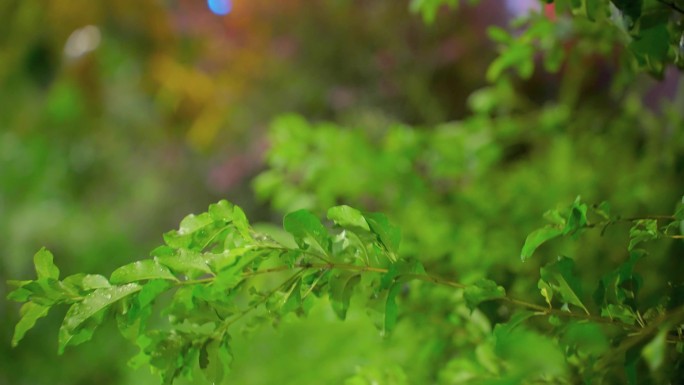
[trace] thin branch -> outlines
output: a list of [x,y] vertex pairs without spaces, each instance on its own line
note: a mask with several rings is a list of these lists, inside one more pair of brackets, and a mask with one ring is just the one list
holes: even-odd
[[[642,329],[637,326],[628,324],[618,320],[611,318],[550,308],[526,301],[507,296],[495,299],[545,315],[554,315],[559,317],[580,319],[610,325],[619,326],[625,329],[636,331]],[[295,276],[306,270],[329,270],[336,269],[361,272],[387,273],[389,269],[369,266],[363,266],[348,264],[324,263],[302,263],[293,265],[284,265],[256,271],[243,273],[243,278],[247,278],[265,274],[287,271],[294,269],[300,269]],[[428,274],[415,274],[414,273],[401,275],[404,277],[458,289],[465,289],[468,285],[432,275]],[[177,285],[203,284],[212,282],[215,278],[211,277],[205,279],[182,281],[177,283]],[[235,321],[231,319],[231,324]],[[239,318],[243,317],[242,313]]]
[[665,5],[678,12],[682,14],[684,14],[684,8],[682,8],[675,3],[674,2],[670,2],[663,0],[656,0],[660,3]]
[[301,267],[299,270],[275,288],[265,295],[263,299],[256,304],[249,307],[231,319],[224,322],[219,329],[219,335],[226,331],[230,326],[251,312],[256,309],[261,305],[265,303],[277,292],[286,287],[299,278],[303,273],[306,269]]
[[668,220],[673,221],[677,219],[675,216],[669,215],[647,215],[645,216],[635,217],[617,218],[617,221],[627,221],[631,222],[641,220]]

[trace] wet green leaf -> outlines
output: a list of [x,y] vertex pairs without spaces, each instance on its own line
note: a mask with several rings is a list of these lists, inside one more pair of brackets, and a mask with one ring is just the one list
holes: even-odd
[[211,217],[208,213],[201,213],[203,214],[196,215],[192,214],[188,215],[181,221],[178,232],[180,235],[184,235],[191,234],[214,223]]
[[38,304],[45,305],[52,305],[56,303],[68,301],[68,300],[71,295],[78,295],[78,293],[74,293],[73,290],[67,287],[59,281],[49,278],[44,278],[33,281],[29,281],[16,290],[12,292],[8,295],[8,299],[14,300],[19,302],[23,302],[28,299]]
[[95,274],[88,274],[83,277],[82,282],[82,286],[84,290],[90,290],[110,287],[111,285],[107,278],[101,275]]
[[346,205],[339,206],[336,206],[329,209],[326,217],[331,220],[336,224],[344,228],[357,228],[370,231],[370,228],[362,213],[358,210]]
[[170,271],[167,267],[163,266],[154,260],[147,259],[145,260],[137,261],[121,267],[115,270],[111,275],[110,282],[114,284],[120,284],[144,280],[159,279],[164,279],[177,281],[178,280]]
[[233,220],[234,209],[232,204],[225,200],[221,200],[216,203],[209,206],[208,212],[210,216],[213,221],[223,221],[227,222]]
[[250,228],[249,223],[245,214],[243,210],[238,206],[234,206],[233,215],[233,223],[235,227],[238,231],[241,236],[246,240],[252,240],[252,237],[250,233]]
[[61,355],[67,345],[74,344],[71,340],[78,335],[78,328],[85,322],[97,313],[123,298],[141,290],[142,286],[134,283],[130,283],[125,285],[98,289],[90,293],[80,302],[73,304],[69,309],[66,314],[59,333],[59,352]]
[[322,224],[319,219],[307,210],[300,210],[287,214],[284,218],[284,229],[293,235],[297,243],[301,248],[305,249],[311,246],[316,248],[326,255],[330,253],[330,238],[327,230]]
[[177,273],[183,274],[192,279],[196,278],[204,274],[211,274],[211,270],[205,261],[204,255],[198,252],[185,249],[180,249],[177,255],[158,257],[155,258],[156,261]]

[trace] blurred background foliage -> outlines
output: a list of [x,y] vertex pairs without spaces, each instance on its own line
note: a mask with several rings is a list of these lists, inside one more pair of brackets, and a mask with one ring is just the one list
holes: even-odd
[[[585,280],[592,282],[626,258],[626,231],[584,235],[581,242],[557,241],[540,249],[545,259],[520,264],[518,252],[527,233],[540,225],[543,211],[571,202],[578,195],[591,204],[609,200],[615,211],[629,215],[670,213],[684,190],[684,87],[675,68],[663,71],[661,82],[641,72],[620,42],[620,32],[583,19],[536,14],[510,28],[508,23],[537,3],[484,1],[476,7],[463,4],[456,10],[436,8],[433,24],[426,25],[405,1],[303,0],[235,0],[228,16],[213,15],[204,2],[185,0],[115,2],[6,0],[0,8],[0,142],[0,295],[5,296],[4,280],[32,275],[31,255],[43,245],[52,250],[66,275],[80,271],[104,273],[147,254],[186,213],[202,211],[209,203],[225,197],[243,206],[253,222],[277,222],[284,212],[306,206],[322,215],[329,206],[342,203],[387,213],[403,230],[402,253],[420,259],[432,273],[467,282],[486,276],[506,286],[514,295],[530,298],[537,281],[516,278],[536,275],[540,265],[559,254],[574,256]],[[401,310],[406,317],[390,340],[379,337],[366,314],[353,313],[341,324],[327,307],[316,308],[310,317],[234,340],[233,382],[248,384],[345,383],[351,384],[458,383],[459,377],[476,370],[467,360],[488,335],[492,325],[478,310],[472,318],[460,299],[447,289],[415,284],[405,293]],[[153,384],[158,380],[145,371],[128,369],[125,362],[134,353],[109,325],[90,343],[57,358],[55,337],[61,314],[52,313],[15,350],[8,347],[18,307],[3,300],[0,310],[0,384]],[[680,242],[653,245],[648,265],[642,267],[646,294],[665,281],[681,282],[682,270],[672,264],[672,256],[682,252]],[[513,61],[489,67],[503,46],[513,46]],[[525,35],[540,48],[541,56],[510,40]],[[510,308],[483,309],[491,320],[507,318]]]

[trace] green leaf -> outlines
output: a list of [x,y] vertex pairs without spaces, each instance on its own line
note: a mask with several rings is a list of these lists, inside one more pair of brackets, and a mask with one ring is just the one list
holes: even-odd
[[633,24],[641,16],[643,0],[613,0],[612,3],[622,12],[624,17],[629,19],[632,21],[628,24]]
[[633,310],[626,306],[620,305],[608,304],[601,309],[601,317],[607,317],[611,319],[618,319],[625,324],[634,325],[637,317]]
[[145,260],[137,261],[121,267],[115,270],[111,275],[110,282],[114,284],[121,284],[143,280],[160,279],[164,279],[177,281],[178,280],[170,271],[167,267],[163,266],[154,260],[147,259]]
[[91,290],[95,289],[111,287],[111,285],[107,278],[101,275],[95,274],[89,274],[84,276],[81,282],[82,286],[84,290]]
[[182,322],[174,325],[174,330],[181,333],[196,336],[209,337],[213,335],[216,330],[216,322],[208,322],[200,323],[194,322],[186,319]]
[[552,302],[554,290],[553,289],[547,282],[542,279],[541,278],[538,282],[538,287],[542,296],[543,296],[549,307],[552,307]]
[[26,332],[34,327],[37,320],[46,316],[51,306],[40,305],[32,302],[28,302],[23,305],[20,310],[21,318],[15,326],[13,338],[11,343],[12,347],[16,347],[23,338]]
[[227,261],[221,264],[222,269],[217,274],[212,284],[212,289],[217,292],[224,292],[235,287],[244,280],[243,271],[245,267],[259,258],[266,255],[261,255],[257,252],[249,253],[245,253],[246,251],[237,250],[241,252],[231,260],[229,264]]
[[572,234],[583,228],[587,225],[587,214],[588,206],[581,202],[579,195],[571,206],[569,215],[567,219],[565,227],[562,233],[563,235]]
[[557,261],[546,265],[540,269],[541,279],[545,281],[555,292],[559,293],[564,302],[575,305],[581,308],[588,314],[590,314],[580,299],[582,293],[580,281],[574,275],[574,261],[566,257],[560,257]]
[[600,17],[607,11],[605,3],[603,1],[595,0],[573,0],[573,12],[587,17],[590,21],[596,21]]
[[327,213],[327,218],[333,221],[338,225],[344,228],[359,228],[367,231],[371,231],[368,223],[361,212],[358,210],[346,205],[331,207]]
[[328,232],[317,217],[307,210],[302,209],[288,214],[284,218],[284,226],[285,230],[292,234],[300,248],[305,249],[310,246],[315,247],[326,255],[330,253],[330,238]]
[[250,228],[249,223],[245,214],[243,210],[239,206],[234,206],[233,217],[233,223],[236,228],[242,237],[246,240],[252,240],[252,237],[250,233]]
[[396,301],[396,297],[399,293],[403,284],[401,283],[396,283],[391,286],[388,292],[385,306],[384,323],[384,334],[388,335],[392,332],[396,325],[398,317],[398,307]]
[[43,247],[34,256],[34,264],[38,279],[46,278],[55,279],[55,280],[59,279],[59,270],[53,261],[54,257],[53,257],[52,253]]
[[524,322],[538,314],[528,310],[519,310],[514,313],[506,323],[497,324],[496,328],[500,329],[498,333],[509,333],[524,324]]
[[283,315],[296,310],[300,307],[302,303],[301,290],[301,279],[297,279],[296,283],[291,287],[289,292],[283,305],[280,310],[280,313]]
[[566,346],[570,347],[574,350],[578,350],[584,354],[591,355],[595,357],[602,357],[610,348],[610,344],[603,330],[596,323],[584,322],[573,322],[568,325],[561,338],[561,343]]
[[[163,234],[164,241],[169,247],[173,249],[186,248],[190,248],[193,243],[193,239],[192,235],[182,235],[176,230],[172,230]],[[157,247],[157,249],[153,250],[152,254],[157,255],[159,251]]]
[[191,214],[187,216],[181,221],[178,232],[181,235],[186,235],[191,234],[209,225],[213,224],[212,217],[207,213],[203,213],[198,215]]
[[651,371],[654,372],[658,370],[664,363],[666,354],[666,344],[667,330],[663,329],[642,349],[642,354]]
[[639,34],[629,45],[629,49],[633,51],[637,57],[640,57],[647,61],[654,61],[661,62],[667,59],[667,56],[669,48],[669,42],[670,36],[668,31],[666,22],[662,22],[654,25],[649,28],[640,30]]
[[657,220],[653,219],[648,219],[644,220],[639,220],[634,224],[630,230],[630,242],[628,248],[630,251],[634,249],[640,243],[649,241],[657,239],[659,235]]
[[[554,343],[553,338],[541,335],[521,327],[510,328],[505,324],[497,324],[492,334],[495,342],[494,351],[506,364],[509,371],[521,373],[528,373],[528,379],[543,377],[551,378],[565,374],[567,370],[565,356],[558,346]],[[521,383],[519,380],[513,383]]]
[[205,378],[212,384],[220,384],[224,380],[226,375],[228,372],[233,359],[232,353],[229,344],[229,338],[226,333],[221,340],[211,339],[205,343],[200,351],[200,356],[199,360],[200,364],[200,368],[204,374]]
[[491,39],[495,42],[505,44],[509,44],[513,42],[511,35],[504,29],[500,27],[496,26],[491,26],[487,28],[487,33],[490,39]]
[[70,296],[78,294],[61,282],[50,278],[44,278],[31,281],[29,281],[16,290],[12,292],[8,295],[8,299],[20,302],[24,302],[29,299],[37,304],[46,305],[52,305],[56,303],[67,301]]
[[335,314],[342,320],[346,319],[346,314],[349,307],[350,301],[354,288],[361,281],[361,275],[345,271],[335,275],[333,277],[330,281],[330,301]]
[[431,24],[435,21],[437,14],[439,10],[443,5],[447,5],[451,7],[456,7],[458,4],[458,0],[412,0],[410,4],[410,8],[412,12],[422,14],[423,20],[427,24]]
[[171,285],[170,281],[164,280],[151,280],[142,286],[140,293],[136,296],[139,306],[144,307],[149,306],[157,297],[168,289]]
[[[226,221],[222,219],[216,222],[210,214],[205,212],[198,215],[191,214],[185,217],[181,222],[178,230],[171,230],[163,235],[165,243],[172,248],[177,249],[183,248],[201,251],[211,244],[211,243],[220,232],[227,229]],[[158,250],[155,250],[155,255],[157,255]]]
[[76,344],[72,340],[77,334],[79,327],[90,318],[97,313],[123,298],[141,290],[142,286],[134,283],[130,283],[125,285],[98,289],[90,293],[80,302],[73,304],[67,312],[59,332],[59,354],[63,353],[66,346],[72,344]]
[[594,208],[595,212],[599,215],[605,219],[609,220],[612,218],[611,213],[611,207],[609,203],[610,202],[603,201],[598,205]]
[[401,239],[401,233],[399,228],[391,224],[385,215],[380,213],[363,213],[364,216],[370,228],[378,237],[380,241],[385,247],[389,251],[392,253],[397,253]]
[[521,258],[523,262],[532,256],[535,250],[544,243],[551,239],[557,237],[563,233],[561,230],[555,227],[547,226],[536,230],[529,234],[526,239],[521,252]]
[[155,257],[156,261],[177,273],[183,274],[192,279],[196,278],[204,274],[210,274],[212,271],[205,261],[205,257],[198,252],[185,249],[180,249],[178,254],[171,256]]
[[510,46],[504,51],[491,63],[486,72],[486,79],[491,82],[496,82],[506,69],[513,67],[517,68],[520,76],[524,78],[530,75],[534,68],[533,55],[534,57],[534,50],[532,46],[524,44],[515,44]]
[[130,306],[125,314],[118,315],[117,318],[119,329],[124,337],[130,340],[135,340],[139,337],[140,333],[146,329],[146,325],[147,319],[152,315],[152,303],[158,296],[166,291],[172,284],[166,280],[151,280],[143,285],[140,291],[130,303]]
[[505,289],[501,286],[497,285],[494,281],[486,279],[481,279],[473,285],[467,286],[464,291],[464,298],[469,309],[473,311],[480,303],[491,300],[505,297]]
[[559,210],[549,210],[544,213],[543,218],[549,222],[553,225],[556,225],[556,227],[565,227],[567,221],[565,217],[561,214]]
[[234,211],[232,204],[225,200],[221,200],[214,204],[210,204],[208,211],[211,218],[215,221],[225,221],[227,222],[232,220]]
[[677,221],[684,221],[684,196],[683,196],[680,203],[679,203],[677,208],[675,211],[674,216]]
[[602,307],[609,303],[618,305],[635,306],[635,300],[642,283],[642,278],[637,274],[633,272],[636,263],[645,256],[645,252],[638,250],[630,252],[629,260],[624,262],[617,268],[601,277],[599,284],[593,295],[593,299],[598,306]]
[[206,259],[207,264],[212,268],[212,272],[216,273],[221,271],[236,264],[238,261],[242,260],[242,256],[254,249],[250,247],[241,247],[239,248],[234,248],[219,254],[209,254],[205,253],[204,256]]
[[627,350],[625,354],[624,364],[625,374],[627,378],[627,383],[630,385],[636,385],[640,382],[637,381],[637,366],[640,356],[641,346],[634,346]]
[[[32,294],[32,292],[26,288],[22,287],[20,287],[10,292],[9,292],[6,298],[9,300],[17,302],[24,302],[28,301]],[[31,282],[33,281],[29,281],[27,282]]]

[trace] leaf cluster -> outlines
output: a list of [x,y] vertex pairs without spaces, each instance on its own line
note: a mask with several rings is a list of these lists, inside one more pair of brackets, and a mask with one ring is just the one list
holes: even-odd
[[[487,278],[468,285],[429,275],[419,262],[399,256],[400,231],[381,214],[363,212],[348,206],[336,206],[328,209],[328,227],[309,211],[299,210],[284,216],[283,227],[294,239],[296,247],[288,247],[253,229],[240,208],[223,200],[210,206],[208,212],[187,216],[177,229],[164,234],[165,244],[152,251],[152,257],[122,266],[109,275],[77,274],[61,279],[51,253],[43,248],[34,257],[37,279],[10,282],[17,287],[7,298],[24,303],[12,343],[16,344],[53,306],[69,305],[59,332],[59,354],[67,347],[86,342],[106,319],[115,320],[122,335],[139,347],[139,354],[131,359],[132,366],[149,365],[167,385],[180,376],[191,378],[199,373],[211,383],[225,382],[232,359],[231,335],[267,323],[276,326],[292,315],[305,317],[316,298],[327,297],[336,316],[344,320],[355,293],[360,305],[383,316],[377,328],[388,336],[399,321],[401,297],[409,282],[416,280],[450,288],[461,294],[463,302],[473,313],[486,302],[495,300],[520,309],[506,322],[497,325],[469,369],[474,379],[564,379],[572,372],[593,383],[617,374],[610,354],[627,353],[624,370],[631,383],[635,383],[638,360],[628,358],[637,350],[654,373],[660,373],[667,360],[682,361],[668,343],[680,347],[684,308],[664,305],[646,309],[639,306],[638,295],[641,280],[634,267],[647,251],[634,249],[634,240],[644,238],[641,229],[644,219],[632,219],[630,259],[602,277],[593,296],[599,314],[584,303],[587,299],[571,258],[563,257],[540,268],[538,288],[548,307],[510,297],[502,286]],[[596,225],[587,220],[588,206],[577,199],[563,215],[555,212],[546,216],[559,226],[559,235],[571,235]],[[529,255],[542,243],[535,230],[522,248]],[[532,318],[545,317],[553,329],[540,335]],[[594,208],[611,223],[618,220],[606,213],[607,204]],[[656,228],[656,234],[665,234],[672,225]],[[668,219],[681,223],[680,211]]]

